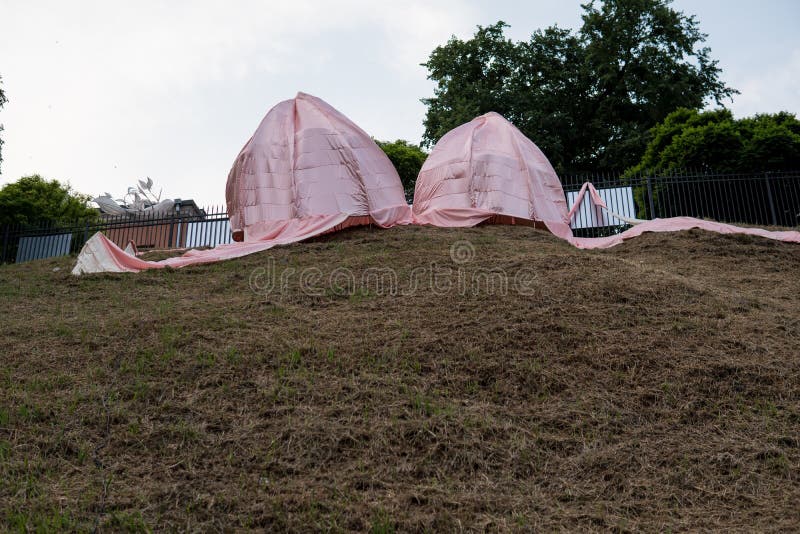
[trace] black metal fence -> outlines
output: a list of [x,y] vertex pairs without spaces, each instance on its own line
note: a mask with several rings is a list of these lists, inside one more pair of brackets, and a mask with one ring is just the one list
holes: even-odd
[[[572,206],[583,183],[592,182],[611,211],[626,218],[646,219],[687,216],[748,225],[794,227],[800,226],[800,171],[747,174],[677,173],[667,175],[645,174],[631,177],[609,174],[566,175],[561,178],[568,206]],[[94,221],[77,221],[28,225],[13,225],[0,228],[0,263],[20,262],[79,252],[88,238],[100,230],[122,249],[132,240],[139,250],[202,247],[210,247],[231,242],[229,219],[224,207],[214,207],[191,214],[136,214],[107,217]],[[607,211],[597,209],[587,197],[576,212],[571,222],[574,234],[582,236],[595,236],[619,233],[629,225]]]
[[[719,174],[707,172],[687,172],[664,175],[646,174],[623,178],[618,175],[590,174],[562,176],[562,183],[569,205],[584,182],[589,181],[597,188],[611,210],[626,217],[646,219],[686,216],[747,225],[793,227],[800,226],[800,171],[739,174]],[[574,234],[588,236],[605,235],[623,230],[628,225],[603,210],[597,210],[586,199],[572,220]]]
[[114,243],[123,248],[132,241],[140,251],[176,248],[209,247],[232,242],[228,216],[224,208],[214,207],[190,214],[173,212],[168,214],[147,213],[107,216],[94,220],[85,220],[9,225],[0,229],[0,263],[21,262],[79,252],[87,240],[98,231],[102,231]]

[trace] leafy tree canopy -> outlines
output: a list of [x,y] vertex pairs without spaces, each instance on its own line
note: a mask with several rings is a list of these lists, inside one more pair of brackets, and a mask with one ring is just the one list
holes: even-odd
[[665,120],[651,130],[651,139],[640,162],[626,173],[667,172],[685,169],[694,169],[719,172],[755,172],[775,170],[790,170],[800,168],[800,121],[792,114],[786,112],[757,115],[753,117],[736,120],[728,110],[700,111],[682,108],[668,115]]
[[513,42],[504,36],[505,22],[479,28],[471,39],[463,40],[454,37],[434,50],[424,64],[436,85],[433,98],[422,99],[428,108],[424,122],[424,144],[429,147],[451,129],[491,110],[502,114],[538,144],[558,170],[619,170],[635,165],[641,158],[648,140],[648,131],[676,108],[700,109],[709,99],[719,104],[736,92],[719,80],[721,70],[710,57],[710,49],[701,46],[706,37],[699,29],[695,18],[671,9],[669,0],[607,0],[598,5],[595,0],[583,5],[583,26],[577,31],[553,27],[535,31],[528,42]]
[[85,218],[95,218],[98,212],[88,206],[90,196],[77,193],[67,184],[63,184],[56,180],[46,180],[37,174],[20,178],[17,182],[7,184],[0,189],[0,225],[17,223],[26,224],[32,224],[44,221],[59,222]]
[[413,196],[416,180],[419,172],[428,154],[417,145],[399,139],[393,142],[388,142],[376,140],[376,144],[380,147],[389,158],[396,169],[401,179],[407,197]]

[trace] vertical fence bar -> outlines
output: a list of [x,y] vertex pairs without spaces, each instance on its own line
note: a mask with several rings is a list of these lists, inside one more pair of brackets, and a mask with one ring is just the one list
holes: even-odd
[[10,223],[4,226],[3,248],[2,249],[2,258],[0,258],[0,263],[6,262],[6,258],[7,254],[9,237],[10,231]]
[[37,241],[37,246],[35,259],[39,259],[44,258],[47,252],[48,246],[48,241],[47,237],[52,231],[55,224],[53,221],[50,221],[45,223]]
[[747,204],[750,210],[751,220],[751,224],[767,224],[767,220],[764,216],[764,212],[766,208],[763,201],[763,196],[758,194],[760,188],[758,186],[760,181],[757,175],[754,175],[745,180],[748,188],[748,196],[749,200]]
[[764,196],[763,188],[759,187],[761,184],[760,176],[754,175],[749,181],[752,191],[750,205],[754,212],[753,220],[755,224],[764,225],[768,225],[770,219],[767,212],[768,210],[767,202]]
[[162,224],[160,226],[163,243],[166,243],[167,246],[164,248],[168,248],[171,240],[171,233],[172,229],[171,224],[165,216],[164,218],[160,220]]
[[36,239],[34,239],[34,247],[33,245],[30,259],[38,259],[43,243],[42,236],[46,234],[47,223],[45,222],[40,224],[35,233]]
[[722,191],[722,198],[723,202],[720,204],[722,216],[716,220],[724,222],[728,222],[730,218],[729,212],[731,208],[730,204],[731,198],[731,190],[729,182],[725,180],[720,180],[719,184],[720,183]]
[[655,208],[653,194],[653,190],[652,179],[649,173],[647,174],[646,181],[648,198],[649,202],[650,212],[650,219],[655,219],[656,217],[655,213]]
[[696,180],[693,182],[687,179],[684,183],[687,189],[687,193],[689,197],[689,201],[691,208],[693,217],[702,217],[702,209],[700,205],[701,200],[701,196],[698,192],[698,188],[697,187],[698,183]]
[[790,226],[787,223],[787,201],[789,201],[788,193],[783,182],[781,175],[776,176],[770,176],[770,185],[775,203],[777,223],[780,226]]
[[789,221],[791,221],[790,226],[800,226],[800,177],[796,176],[788,177],[784,177],[784,187],[788,187],[789,191],[791,192],[788,209]]
[[769,171],[764,173],[764,178],[766,189],[769,206],[772,219],[772,224],[777,227],[778,224],[777,217],[774,202],[770,180],[770,175]]

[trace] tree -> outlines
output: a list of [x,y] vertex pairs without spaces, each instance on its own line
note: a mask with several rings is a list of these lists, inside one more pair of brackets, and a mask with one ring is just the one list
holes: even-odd
[[738,120],[727,109],[702,112],[683,108],[668,115],[663,122],[655,126],[650,133],[650,141],[639,163],[627,171],[627,176],[649,172],[662,173],[690,169],[713,172],[746,173],[800,169],[800,121],[791,113],[764,114]]
[[420,147],[403,140],[397,140],[393,142],[375,141],[378,146],[384,151],[389,158],[396,169],[399,175],[407,197],[413,197],[414,190],[417,177],[427,155]]
[[[1,85],[2,83],[2,77],[0,77],[0,110],[7,101],[7,99]],[[3,160],[2,157],[2,146],[5,142],[0,137],[0,174],[1,172],[1,165]],[[4,129],[2,124],[0,124],[0,134],[3,130]]]
[[0,225],[19,223],[20,224],[32,224],[40,222],[64,222],[78,219],[93,218],[97,216],[97,211],[87,205],[91,197],[76,192],[67,184],[63,184],[56,180],[46,180],[37,174],[20,178],[17,182],[7,184],[0,189]]
[[452,128],[469,121],[481,114],[492,110],[508,116],[512,106],[511,79],[520,61],[520,48],[503,36],[503,28],[508,26],[501,21],[486,28],[479,26],[474,38],[464,42],[453,36],[446,45],[438,47],[431,53],[428,62],[423,64],[429,71],[428,78],[437,81],[434,97],[422,100],[428,107],[424,121],[425,131],[422,142],[429,147]]
[[[769,180],[769,171],[794,170],[800,168],[800,123],[794,115],[784,112],[736,120],[729,110],[699,111],[682,108],[670,114],[650,132],[651,139],[639,163],[626,171],[625,176],[634,187],[634,195],[641,217],[645,216],[650,194],[660,216],[678,214],[758,224],[773,224],[792,226],[797,225],[797,211],[790,199],[796,198],[798,188],[797,181],[788,176],[783,179]],[[648,186],[646,178],[655,175],[678,175],[686,171],[697,173],[741,173],[736,180],[706,179],[692,182],[693,194],[687,197],[684,182],[679,178],[653,180]],[[768,209],[757,209],[758,206],[772,206]]]
[[434,97],[422,100],[428,108],[424,122],[424,145],[430,146],[449,130],[483,113],[495,111],[503,115],[537,143],[558,170],[620,170],[636,164],[644,153],[649,130],[677,108],[700,109],[709,99],[719,104],[736,92],[719,80],[721,71],[710,57],[710,49],[701,46],[707,36],[700,32],[695,18],[671,9],[669,0],[607,0],[598,7],[594,1],[584,4],[583,25],[577,32],[556,27],[535,31],[528,42],[515,43],[504,36],[505,22],[479,28],[471,39],[464,41],[455,37],[433,50],[426,63],[430,79],[436,82]]

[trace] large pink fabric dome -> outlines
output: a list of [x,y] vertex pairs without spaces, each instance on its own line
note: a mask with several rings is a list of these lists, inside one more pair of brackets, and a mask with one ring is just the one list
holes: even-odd
[[440,139],[423,165],[416,183],[413,210],[416,223],[447,227],[475,225],[494,216],[541,223],[554,234],[565,239],[572,237],[565,198],[559,178],[541,150],[501,115],[490,112],[452,130]]
[[367,134],[342,114],[322,100],[308,94],[298,93],[294,99],[283,101],[270,110],[237,157],[229,174],[226,189],[227,206],[233,232],[243,231],[245,241],[257,240],[272,233],[275,226],[294,219],[315,221],[321,217],[347,216],[342,226],[372,222],[381,226],[410,223],[410,209],[405,200],[403,188],[397,172],[388,158]]

